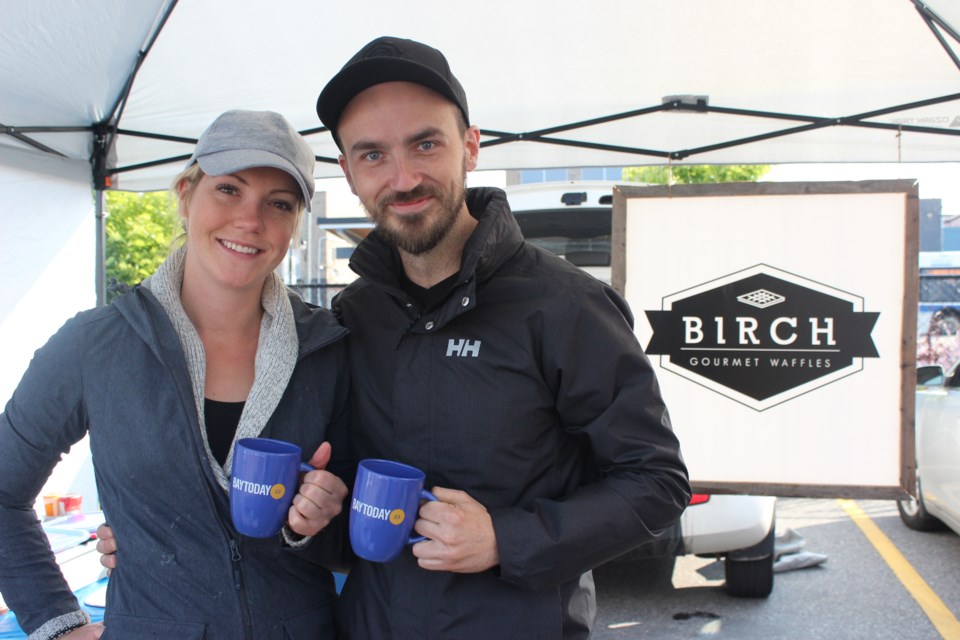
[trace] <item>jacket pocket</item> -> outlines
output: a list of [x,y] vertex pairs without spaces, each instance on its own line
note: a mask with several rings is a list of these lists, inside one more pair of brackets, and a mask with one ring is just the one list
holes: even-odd
[[167,640],[174,637],[180,640],[204,640],[206,624],[171,620],[164,620],[119,614],[110,616],[105,622],[104,632],[100,640],[118,639],[119,640],[135,638],[139,640]]
[[332,606],[328,606],[322,609],[313,610],[288,617],[283,620],[283,624],[288,640],[336,640],[337,636],[333,616]]

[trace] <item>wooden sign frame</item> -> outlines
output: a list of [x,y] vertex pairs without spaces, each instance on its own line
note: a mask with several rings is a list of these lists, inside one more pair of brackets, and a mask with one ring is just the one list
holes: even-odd
[[918,281],[919,191],[915,179],[854,182],[746,183],[658,186],[618,186],[614,191],[612,239],[612,284],[631,303],[638,337],[654,365],[697,492],[902,500],[915,487],[914,422]]

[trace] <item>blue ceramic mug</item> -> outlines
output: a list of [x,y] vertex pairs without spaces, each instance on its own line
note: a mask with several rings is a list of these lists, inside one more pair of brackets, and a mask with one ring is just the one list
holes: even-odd
[[359,557],[376,562],[389,562],[397,558],[405,546],[426,539],[422,536],[411,536],[421,500],[438,500],[433,494],[423,488],[425,475],[420,469],[398,462],[376,459],[364,459],[359,464],[351,502],[349,529],[352,548]]
[[250,537],[265,538],[274,536],[281,530],[298,487],[299,472],[314,470],[312,466],[301,462],[302,452],[299,446],[285,441],[263,438],[244,438],[235,442],[230,487],[231,516],[234,526],[239,533]]

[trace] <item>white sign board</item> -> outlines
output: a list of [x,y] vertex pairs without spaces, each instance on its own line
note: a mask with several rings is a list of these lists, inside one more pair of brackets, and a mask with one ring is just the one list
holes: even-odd
[[896,498],[914,486],[913,422],[917,299],[918,188],[913,180],[863,182],[722,184],[663,187],[620,187],[615,191],[613,219],[613,285],[624,293],[636,317],[636,333],[654,365],[695,487],[704,491],[823,497]]

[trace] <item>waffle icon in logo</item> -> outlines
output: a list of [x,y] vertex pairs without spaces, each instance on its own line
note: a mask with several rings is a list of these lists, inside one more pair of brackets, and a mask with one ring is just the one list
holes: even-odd
[[784,302],[786,298],[780,295],[764,289],[760,289],[749,293],[738,296],[737,300],[743,303],[762,309]]

